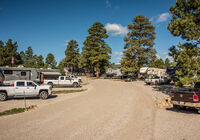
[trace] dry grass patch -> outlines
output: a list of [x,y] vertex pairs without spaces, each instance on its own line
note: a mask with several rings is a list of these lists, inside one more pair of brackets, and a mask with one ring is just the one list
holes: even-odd
[[57,91],[53,91],[53,94],[66,94],[78,92],[82,92],[88,90],[86,89],[79,89],[75,90],[65,90]]

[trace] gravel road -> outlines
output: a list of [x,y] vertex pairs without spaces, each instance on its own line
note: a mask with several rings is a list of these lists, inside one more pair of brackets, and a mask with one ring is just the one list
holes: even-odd
[[67,98],[75,94],[60,96],[64,98],[55,99],[56,101],[49,100],[46,105],[41,105],[38,109],[19,114],[12,115],[8,116],[0,117],[0,139],[28,140],[45,139],[52,140],[56,139],[77,140],[134,140],[171,140],[169,139],[180,140],[184,139],[192,140],[196,140],[200,139],[200,115],[192,112],[179,112],[162,109],[158,109],[155,104],[155,98],[163,95],[162,93],[155,91],[149,86],[145,86],[142,81],[138,81],[127,83],[119,81],[105,80],[98,79],[90,81],[88,90],[80,93],[75,96]]

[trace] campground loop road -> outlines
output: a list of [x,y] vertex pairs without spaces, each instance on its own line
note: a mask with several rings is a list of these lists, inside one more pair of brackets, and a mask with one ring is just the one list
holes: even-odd
[[[139,81],[128,83],[117,81],[98,79],[100,80],[91,80],[90,85],[92,88],[73,98],[58,101],[48,105],[40,107],[38,109],[19,114],[1,117],[0,118],[0,139],[27,140],[36,140],[41,139],[56,140],[60,139],[65,140],[132,140],[176,139],[191,138],[192,135],[188,134],[182,135],[179,131],[175,132],[170,125],[173,121],[168,120],[170,122],[162,122],[165,118],[164,114],[167,116],[171,115],[172,120],[175,120],[180,117],[189,114],[178,113],[178,116],[173,114],[177,114],[177,112],[171,112],[164,110],[157,110],[151,93],[153,92],[151,87],[144,86],[143,82]],[[196,120],[200,120],[198,115],[192,113],[192,116],[196,116]],[[172,132],[173,137],[168,134]],[[195,138],[200,136],[199,134],[193,138]],[[162,119],[158,117],[162,115]],[[194,130],[193,126],[191,130]]]

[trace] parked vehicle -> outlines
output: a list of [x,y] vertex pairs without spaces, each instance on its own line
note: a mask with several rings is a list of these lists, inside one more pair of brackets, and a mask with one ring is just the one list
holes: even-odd
[[200,82],[199,82],[195,83],[195,84],[193,88],[179,88],[171,90],[169,94],[171,98],[171,102],[173,105],[173,107],[177,108],[181,108],[188,107],[195,108],[199,111],[197,112],[200,113]]
[[124,79],[125,82],[130,82],[135,81],[137,77],[134,75],[133,76],[129,75],[124,75],[123,74],[122,79]]
[[2,69],[0,69],[0,86],[2,84],[5,78],[5,77],[3,73]]
[[69,77],[73,79],[78,79],[79,83],[83,82],[82,81],[82,78],[80,77],[78,77],[74,75],[70,75]]
[[18,80],[9,86],[1,86],[0,89],[0,101],[4,101],[7,100],[8,97],[40,97],[42,99],[46,99],[52,94],[52,90],[51,86],[47,85],[40,85],[32,81],[28,80]]
[[76,87],[80,86],[79,80],[75,78],[72,78],[68,76],[59,76],[58,80],[44,80],[44,84],[47,84],[52,86],[55,85],[60,85],[71,86]]
[[170,80],[166,77],[159,76],[155,76],[155,77],[145,79],[145,83],[149,85],[152,84],[156,85],[161,84],[169,84],[170,82]]
[[4,76],[4,84],[8,84],[9,85],[11,81],[20,80],[31,80],[37,83],[43,83],[43,80],[46,79],[50,79],[59,77],[61,74],[59,70],[55,69],[44,69],[28,68],[24,68],[23,66],[20,66],[16,67],[0,67]]

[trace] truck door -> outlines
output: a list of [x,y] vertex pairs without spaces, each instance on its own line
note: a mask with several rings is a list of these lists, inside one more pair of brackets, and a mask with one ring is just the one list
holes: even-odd
[[73,78],[69,77],[65,77],[65,84],[70,85],[72,84],[72,80],[71,79]]
[[25,92],[26,96],[37,96],[36,86],[38,86],[33,83],[34,82],[28,81],[26,85],[26,87]]
[[60,77],[59,78],[59,84],[64,85],[65,83],[65,78],[66,77],[62,76]]
[[17,83],[16,81],[15,92],[15,96],[24,96],[25,94],[26,87],[25,86],[25,81],[18,81]]

